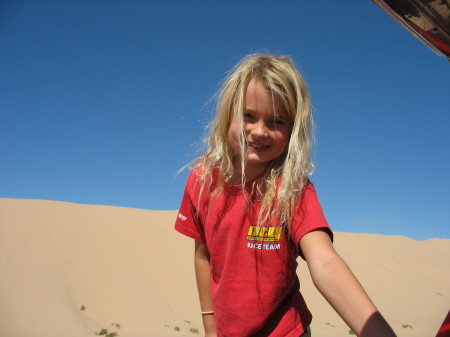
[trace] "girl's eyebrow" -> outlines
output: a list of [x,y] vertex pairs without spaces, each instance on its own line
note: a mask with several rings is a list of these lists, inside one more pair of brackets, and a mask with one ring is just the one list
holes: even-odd
[[[288,121],[290,120],[289,118],[284,115],[276,113],[274,113],[273,116],[274,118],[281,119]],[[247,112],[250,113],[255,113],[255,110],[254,109],[245,107],[244,112],[247,113]]]
[[290,121],[290,119],[284,115],[279,114],[275,114],[273,115],[274,119],[280,120],[284,122],[289,123]]

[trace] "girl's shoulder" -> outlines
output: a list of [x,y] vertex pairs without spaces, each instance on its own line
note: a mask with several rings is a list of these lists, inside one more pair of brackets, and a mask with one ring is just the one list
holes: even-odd
[[[314,185],[309,178],[306,177],[303,186],[296,199],[300,199],[304,194],[313,191],[311,192],[315,192],[315,188]],[[280,187],[283,181],[283,177],[281,174],[281,176],[277,178],[276,183],[277,188],[281,188]]]
[[304,187],[305,192],[306,190],[315,191],[315,187],[314,185],[309,178],[306,178],[305,184]]
[[205,177],[216,177],[218,173],[218,169],[215,167],[211,169],[209,169],[202,164],[197,164],[197,165],[193,167],[190,173],[188,178],[197,179],[201,179]]
[[295,198],[295,205],[294,207],[296,210],[304,207],[304,205],[309,203],[311,199],[317,199],[317,196],[315,187],[313,183],[307,178],[301,190]]
[[186,185],[188,188],[192,188],[197,185],[201,182],[201,178],[204,173],[204,170],[202,166],[198,165],[191,169],[191,171],[187,178]]
[[314,185],[311,181],[310,179],[306,178],[305,184],[304,184],[302,192],[299,199],[302,200],[310,198],[311,196],[315,196],[316,198],[316,190]]
[[208,169],[204,167],[205,166],[201,164],[194,166],[188,176],[186,184],[189,187],[193,188],[201,186],[210,186],[214,185],[217,181],[218,173],[218,169],[213,167],[212,172],[208,172]]

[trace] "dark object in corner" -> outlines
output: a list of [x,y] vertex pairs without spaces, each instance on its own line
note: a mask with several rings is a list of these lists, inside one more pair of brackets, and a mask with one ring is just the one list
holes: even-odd
[[412,34],[420,40],[438,55],[445,56],[450,62],[450,4],[449,0],[371,0]]

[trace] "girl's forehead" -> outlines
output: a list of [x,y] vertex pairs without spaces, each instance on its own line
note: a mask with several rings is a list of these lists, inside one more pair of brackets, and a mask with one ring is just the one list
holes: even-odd
[[277,117],[282,117],[286,119],[291,119],[288,112],[286,110],[283,102],[276,92],[266,87],[262,81],[252,79],[247,86],[245,92],[244,103],[244,107],[246,110],[255,111],[263,110],[265,112],[269,112]]

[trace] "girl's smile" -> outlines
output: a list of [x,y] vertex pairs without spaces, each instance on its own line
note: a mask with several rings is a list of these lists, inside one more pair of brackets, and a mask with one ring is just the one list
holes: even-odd
[[268,145],[264,145],[255,143],[252,143],[246,142],[247,146],[255,151],[264,150],[269,148],[269,146]]
[[[280,100],[276,98],[272,100],[272,96],[260,81],[251,80],[247,87],[245,96],[243,121],[246,147],[246,169],[245,171],[246,179],[251,179],[260,174],[267,168],[271,161],[282,155],[286,150],[290,138],[291,124],[290,119]],[[240,157],[240,150],[238,138],[239,126],[237,118],[233,117],[228,132],[228,141],[235,154]],[[234,164],[239,165],[239,160]]]

